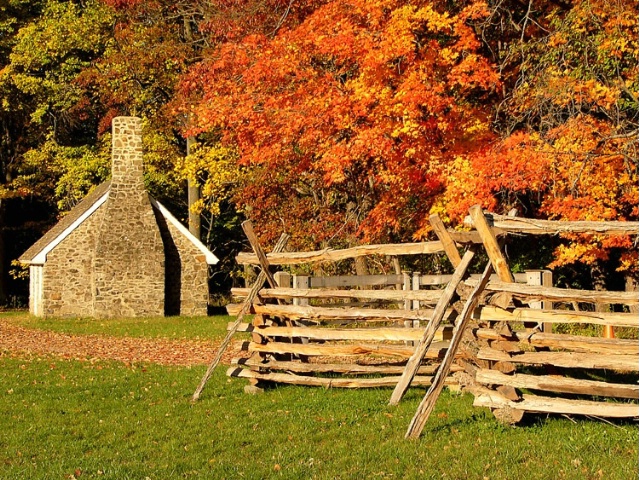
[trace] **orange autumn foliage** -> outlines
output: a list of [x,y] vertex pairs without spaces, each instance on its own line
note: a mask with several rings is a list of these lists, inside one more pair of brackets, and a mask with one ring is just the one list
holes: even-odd
[[[504,103],[503,139],[484,154],[471,157],[470,161],[457,161],[448,168],[447,190],[442,203],[454,219],[466,214],[468,206],[478,202],[490,209],[502,212],[518,206],[522,215],[532,217],[572,220],[637,220],[639,199],[638,155],[639,139],[639,31],[637,3],[629,1],[577,0],[568,11],[553,11],[542,33],[521,40],[510,51],[513,61],[510,81],[513,86]],[[623,250],[619,270],[637,271],[637,252],[632,238],[587,237],[571,237],[574,245],[558,247],[553,266],[579,262],[591,264],[608,259],[612,248]]]
[[445,3],[355,0],[326,2],[293,28],[280,30],[275,36],[255,35],[221,45],[213,57],[197,66],[181,84],[185,106],[194,126],[189,133],[218,132],[223,143],[236,147],[241,165],[247,168],[246,180],[235,196],[238,204],[272,239],[284,225],[304,244],[320,244],[336,238],[376,240],[409,237],[426,223],[427,214],[441,190],[441,167],[459,155],[477,155],[492,136],[489,127],[491,97],[500,81],[494,67],[480,52],[481,43],[472,25],[489,14],[484,1],[461,2],[455,11],[445,10]]

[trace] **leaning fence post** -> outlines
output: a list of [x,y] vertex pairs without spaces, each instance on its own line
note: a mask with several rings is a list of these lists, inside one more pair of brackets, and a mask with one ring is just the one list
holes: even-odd
[[446,310],[456,293],[456,289],[465,276],[468,268],[475,254],[475,247],[473,246],[465,253],[461,263],[457,267],[451,279],[441,295],[431,319],[426,327],[422,336],[415,348],[413,353],[409,359],[399,380],[391,396],[389,403],[391,405],[397,405],[410,385],[419,368],[422,360],[428,349],[432,343],[436,332],[446,314]]
[[444,225],[438,214],[434,214],[429,217],[429,221],[437,237],[441,242],[448,258],[455,269],[461,262],[461,257],[454,241]]
[[445,380],[449,373],[456,354],[464,335],[464,331],[469,323],[480,296],[488,283],[493,269],[492,263],[489,261],[486,266],[480,280],[467,299],[461,313],[457,320],[454,333],[449,346],[433,380],[431,385],[421,402],[409,426],[404,438],[418,438],[425,424],[428,419],[443,388]]
[[[220,361],[224,352],[230,343],[232,336],[236,333],[241,322],[244,316],[249,313],[254,300],[266,281],[269,274],[264,268],[258,276],[249,293],[245,299],[242,307],[235,321],[229,329],[216,354],[195,391],[192,397],[192,401],[196,401],[200,398],[202,390],[208,381],[213,371]],[[283,251],[290,237],[287,234],[283,233],[277,243],[273,251],[275,254]],[[250,221],[245,221],[244,224],[250,225]]]
[[[502,282],[511,283],[515,283],[514,277],[495,235],[486,218],[480,205],[475,205],[468,209],[474,226],[480,236],[486,252],[495,272],[499,277]],[[509,304],[511,300],[511,296],[507,294],[498,293],[491,298],[491,303],[502,308],[506,308]]]

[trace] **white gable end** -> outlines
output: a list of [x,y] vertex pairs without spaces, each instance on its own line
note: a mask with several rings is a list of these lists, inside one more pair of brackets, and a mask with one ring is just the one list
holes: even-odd
[[202,252],[205,256],[207,264],[214,265],[218,263],[219,259],[198,239],[178,220],[159,202],[150,196],[150,200],[153,206],[158,209],[167,220],[173,225]]
[[30,261],[30,264],[42,265],[46,262],[47,254],[59,244],[68,236],[104,203],[108,197],[108,192],[103,195],[86,211],[52,241],[48,244]]

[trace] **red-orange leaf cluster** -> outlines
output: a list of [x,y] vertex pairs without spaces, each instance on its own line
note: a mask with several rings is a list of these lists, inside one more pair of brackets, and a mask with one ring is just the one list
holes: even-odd
[[[504,103],[511,133],[485,154],[473,155],[469,161],[457,161],[449,171],[446,208],[452,216],[458,218],[466,214],[469,205],[480,202],[490,209],[503,210],[518,207],[528,216],[573,220],[637,220],[639,200],[638,152],[639,148],[639,65],[636,60],[639,49],[638,7],[637,2],[574,1],[572,9],[562,13],[552,12],[545,35],[522,42],[511,52],[518,61],[514,76],[517,82]],[[630,238],[575,238],[576,246],[558,248],[554,266],[579,261],[589,264],[608,259],[612,248],[628,249],[620,269],[637,271],[637,253]]]
[[220,131],[223,141],[237,147],[242,165],[249,167],[252,177],[238,195],[238,201],[260,225],[271,225],[275,231],[292,222],[317,223],[317,230],[304,228],[297,232],[321,243],[340,233],[361,235],[370,240],[412,234],[422,223],[441,188],[440,167],[457,155],[471,155],[482,149],[490,133],[487,127],[488,109],[484,103],[500,80],[494,68],[479,52],[480,43],[469,22],[483,17],[487,12],[484,2],[471,1],[455,15],[435,7],[433,2],[365,1],[331,1],[318,8],[296,27],[280,31],[276,36],[254,35],[221,46],[212,58],[193,69],[182,85],[185,98],[197,99],[188,108],[193,127],[190,133]]

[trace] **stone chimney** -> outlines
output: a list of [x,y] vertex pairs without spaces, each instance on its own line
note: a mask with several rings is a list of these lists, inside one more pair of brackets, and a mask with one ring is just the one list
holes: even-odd
[[111,192],[114,188],[120,190],[131,190],[137,193],[144,191],[143,178],[143,157],[142,126],[141,119],[137,117],[117,117],[112,120],[112,175]]
[[142,316],[163,315],[165,294],[165,258],[162,240],[154,212],[144,185],[143,173],[142,128],[141,119],[134,117],[115,117],[113,121],[112,178],[108,198],[104,206],[105,211],[98,230],[93,265],[92,289],[93,295],[93,309],[95,317]]

